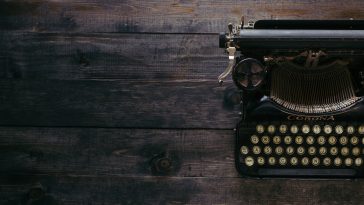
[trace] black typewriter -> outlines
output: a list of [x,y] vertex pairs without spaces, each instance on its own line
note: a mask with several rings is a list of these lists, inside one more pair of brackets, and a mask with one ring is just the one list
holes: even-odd
[[235,152],[237,169],[242,175],[251,177],[344,178],[357,178],[364,177],[364,105],[363,101],[364,87],[364,21],[352,20],[261,20],[256,22],[243,23],[238,25],[228,24],[228,33],[220,33],[219,43],[221,48],[225,48],[229,56],[229,63],[227,68],[219,77],[220,84],[231,73],[235,85],[239,88],[241,95],[241,111],[242,119],[238,124],[236,130],[236,147]]

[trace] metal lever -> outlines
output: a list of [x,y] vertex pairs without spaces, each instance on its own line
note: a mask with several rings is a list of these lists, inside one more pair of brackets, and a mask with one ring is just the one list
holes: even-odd
[[225,50],[229,53],[229,62],[227,67],[223,73],[218,77],[218,81],[220,85],[224,82],[223,81],[232,71],[234,64],[236,49],[235,47],[229,47]]

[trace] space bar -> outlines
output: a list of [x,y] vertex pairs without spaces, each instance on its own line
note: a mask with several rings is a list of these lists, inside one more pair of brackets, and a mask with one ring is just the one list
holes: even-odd
[[258,174],[262,176],[354,176],[356,173],[356,171],[352,169],[258,169]]

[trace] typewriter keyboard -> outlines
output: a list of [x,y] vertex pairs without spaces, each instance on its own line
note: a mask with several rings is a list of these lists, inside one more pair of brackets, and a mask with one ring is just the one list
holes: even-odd
[[293,124],[288,125],[284,124],[277,125],[271,124],[259,124],[248,132],[238,134],[238,146],[239,166],[244,174],[255,176],[277,176],[288,177],[292,176],[313,177],[361,177],[363,174],[364,154],[364,125],[347,125],[319,124],[313,125],[303,124],[299,125]]

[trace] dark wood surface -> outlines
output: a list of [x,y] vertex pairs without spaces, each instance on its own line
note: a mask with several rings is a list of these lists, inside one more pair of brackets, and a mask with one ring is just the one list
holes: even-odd
[[[105,0],[82,1],[18,0],[11,1],[0,0],[0,204],[48,204],[83,205],[142,204],[364,204],[364,180],[243,179],[235,172],[233,155],[234,143],[234,128],[239,119],[238,111],[238,92],[230,81],[220,88],[215,80],[227,64],[227,58],[218,46],[218,33],[226,30],[227,23],[239,21],[241,14],[248,19],[333,19],[364,18],[364,1],[345,1],[253,0],[241,1],[127,1]],[[170,165],[166,170],[159,164],[165,158]]]

